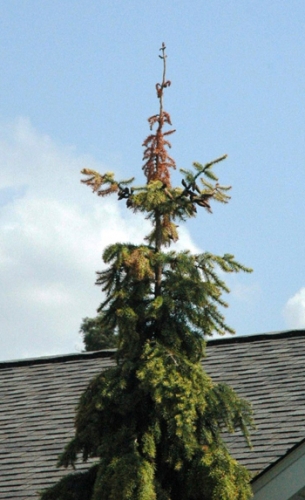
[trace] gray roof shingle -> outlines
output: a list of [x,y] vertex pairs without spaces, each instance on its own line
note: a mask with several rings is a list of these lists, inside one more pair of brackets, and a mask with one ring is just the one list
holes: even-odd
[[[58,455],[73,434],[74,411],[79,397],[92,377],[113,363],[110,356],[112,351],[101,351],[94,353],[88,353],[0,363],[0,499],[20,499],[25,500],[37,498],[37,491],[54,483],[66,472],[55,467]],[[229,436],[228,441],[232,454],[254,473],[259,473],[278,460],[305,437],[305,378],[303,374],[305,362],[305,330],[280,333],[212,340],[208,343],[207,356],[202,363],[215,382],[228,382],[241,396],[252,402],[257,428],[252,434],[253,451],[249,449],[239,433]],[[86,464],[79,463],[78,469],[85,468]]]

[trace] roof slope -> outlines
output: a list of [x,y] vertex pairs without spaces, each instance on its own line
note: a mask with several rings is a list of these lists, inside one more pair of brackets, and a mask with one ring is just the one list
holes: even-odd
[[215,382],[224,381],[233,387],[243,397],[252,403],[257,429],[251,435],[253,450],[246,447],[240,435],[230,435],[228,441],[232,454],[252,472],[258,474],[284,456],[288,451],[305,437],[305,379],[304,375],[305,357],[305,330],[235,338],[224,341],[213,341],[208,348],[208,359],[204,362],[207,371],[212,377]]
[[[33,499],[38,497],[37,491],[56,482],[64,472],[55,468],[57,457],[73,434],[74,410],[80,395],[95,374],[111,365],[110,350],[90,353],[0,363],[0,499]],[[241,436],[237,434],[228,438],[230,448],[234,456],[255,473],[259,473],[275,462],[305,437],[305,379],[303,375],[305,360],[305,330],[275,334],[233,338],[210,341],[207,348],[208,356],[202,363],[215,381],[227,382],[236,389],[239,394],[252,402],[258,430],[252,433],[253,451],[247,448]]]

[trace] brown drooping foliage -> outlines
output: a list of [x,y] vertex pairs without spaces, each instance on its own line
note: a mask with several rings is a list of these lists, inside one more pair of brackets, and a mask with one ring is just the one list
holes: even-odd
[[169,168],[177,168],[174,159],[169,156],[167,149],[171,147],[170,142],[165,138],[169,135],[175,132],[175,130],[171,130],[164,132],[163,128],[165,124],[172,125],[170,115],[163,108],[163,97],[164,89],[170,86],[171,82],[166,79],[166,63],[165,44],[163,43],[161,48],[162,56],[158,56],[163,60],[163,76],[161,84],[157,83],[156,86],[157,95],[160,104],[159,113],[150,117],[148,120],[151,131],[156,123],[158,125],[155,134],[150,134],[146,139],[143,144],[145,148],[143,159],[145,160],[145,164],[142,167],[148,183],[155,180],[160,180],[166,187],[170,187],[170,177]]

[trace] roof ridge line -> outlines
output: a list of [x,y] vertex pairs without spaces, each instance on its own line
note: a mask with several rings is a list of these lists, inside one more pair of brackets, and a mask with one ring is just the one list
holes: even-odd
[[[28,358],[4,361],[0,361],[0,369],[4,369],[10,367],[32,365],[50,363],[58,363],[64,361],[83,359],[105,358],[110,357],[116,352],[115,347],[111,349],[107,349],[96,351],[86,351],[77,353],[61,354],[49,356],[45,356],[34,358]],[[206,339],[208,345],[244,343],[250,342],[249,343],[261,340],[269,340],[272,338],[287,338],[305,336],[305,329],[297,329],[293,330],[289,330],[272,332],[260,334],[241,335],[222,338]]]
[[226,337],[212,339],[206,339],[207,344],[212,344],[239,343],[251,342],[259,340],[263,340],[273,338],[287,338],[294,337],[305,336],[305,329],[296,329],[290,330],[278,331],[266,333],[257,334],[241,335]]
[[116,351],[116,349],[104,349],[104,350],[74,353],[45,356],[34,358],[28,358],[13,360],[4,361],[0,361],[0,369],[9,368],[7,367],[23,366],[39,364],[43,364],[51,362],[54,363],[58,363],[64,361],[84,359],[88,359],[101,358],[111,357]]

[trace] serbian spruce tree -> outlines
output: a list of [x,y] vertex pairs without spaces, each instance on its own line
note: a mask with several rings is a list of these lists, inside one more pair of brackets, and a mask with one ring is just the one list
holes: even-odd
[[199,207],[211,212],[211,201],[228,202],[228,188],[219,184],[213,169],[225,156],[204,165],[195,162],[192,170],[182,170],[182,187],[172,187],[169,170],[176,167],[168,152],[168,137],[174,130],[165,130],[171,123],[170,115],[163,109],[163,93],[170,83],[166,78],[166,57],[163,43],[160,56],[163,61],[163,81],[156,85],[160,111],[148,119],[151,133],[144,142],[144,170],[146,185],[139,187],[133,186],[133,179],[118,182],[112,173],[100,174],[87,168],[82,172],[86,177],[83,181],[101,197],[114,193],[134,212],[142,212],[151,222],[151,231],[141,245],[126,243],[113,244],[104,251],[103,258],[108,268],[98,274],[97,282],[105,293],[105,299],[100,308],[100,330],[117,331],[118,341],[115,366],[103,372],[92,381],[80,399],[75,420],[75,436],[66,447],[59,460],[59,466],[74,466],[77,459],[95,459],[87,472],[70,474],[41,496],[44,500],[244,500],[251,497],[248,471],[231,456],[223,439],[223,433],[241,429],[246,439],[252,423],[251,407],[225,384],[214,384],[201,365],[206,351],[204,337],[217,333],[233,332],[226,324],[219,306],[226,306],[221,294],[229,291],[220,274],[249,270],[235,260],[233,255],[217,256],[207,252],[194,255],[187,251],[179,252],[168,249],[178,238],[177,222],[194,217]]

